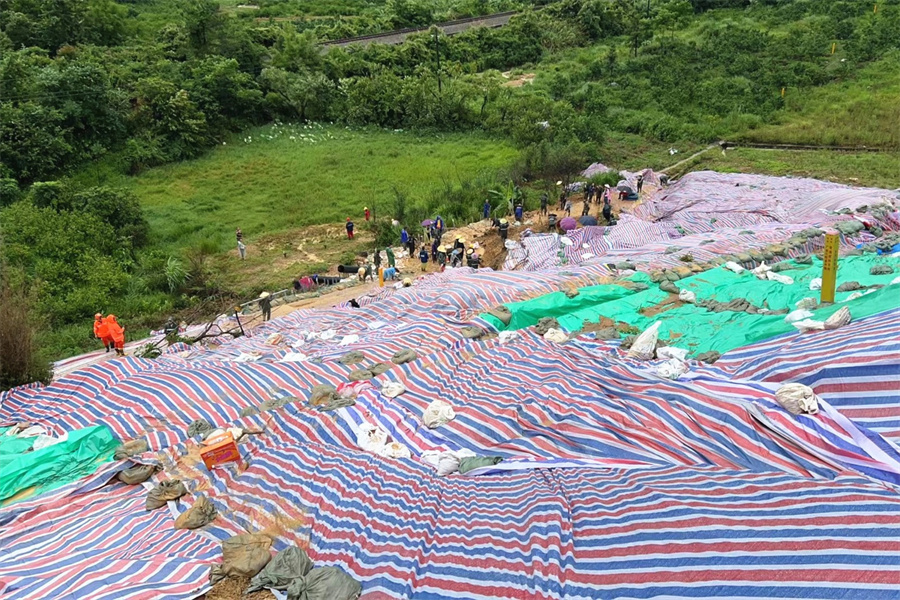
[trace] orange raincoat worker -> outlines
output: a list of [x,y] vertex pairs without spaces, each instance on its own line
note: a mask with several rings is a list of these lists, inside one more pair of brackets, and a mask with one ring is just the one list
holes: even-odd
[[97,313],[95,316],[95,320],[93,326],[93,330],[94,334],[104,345],[106,353],[114,347],[114,342],[110,334],[108,326],[101,313]]
[[124,329],[117,321],[115,315],[108,315],[105,320],[107,326],[109,330],[109,334],[114,344],[116,352],[119,356],[124,356]]

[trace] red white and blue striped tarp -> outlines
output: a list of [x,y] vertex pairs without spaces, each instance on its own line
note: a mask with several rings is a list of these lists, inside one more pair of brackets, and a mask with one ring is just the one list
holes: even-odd
[[[71,508],[45,524],[38,516],[49,507],[35,502],[0,521],[13,553],[0,558],[0,580],[13,598],[188,598],[205,590],[206,569],[218,552],[213,541],[242,530],[277,531],[276,548],[299,542],[319,564],[339,565],[361,580],[367,597],[466,598],[727,597],[841,597],[849,591],[887,598],[900,582],[900,497],[889,482],[827,456],[757,418],[754,407],[771,396],[760,383],[725,377],[715,382],[715,366],[695,382],[659,380],[646,366],[623,358],[614,347],[584,339],[561,347],[525,331],[510,342],[465,340],[456,334],[458,306],[442,297],[421,334],[416,333],[425,296],[419,294],[406,305],[393,296],[340,319],[334,310],[323,313],[322,320],[285,318],[267,326],[289,337],[327,324],[336,330],[332,340],[312,340],[296,347],[315,361],[277,363],[278,348],[257,361],[236,363],[229,357],[259,350],[263,335],[233,341],[218,350],[200,350],[195,358],[123,359],[90,367],[41,390],[29,390],[27,404],[14,393],[4,398],[4,417],[40,421],[58,430],[104,422],[124,438],[143,435],[160,451],[167,477],[180,476],[195,493],[207,493],[223,515],[202,534],[172,531],[169,514],[144,512],[142,489],[92,486],[47,503]],[[380,361],[380,346],[396,347],[410,327],[421,358],[361,385],[356,405],[328,414],[309,410],[303,402],[314,383],[342,383],[350,368],[335,362],[341,351],[354,346]],[[211,472],[178,458],[192,455],[185,429],[194,418],[266,431],[241,445],[246,464]],[[507,470],[473,477],[438,477],[418,459],[423,451],[444,448],[505,457]],[[411,450],[413,459],[387,459],[365,453],[355,446],[355,432],[363,421],[378,425]],[[458,417],[439,429],[429,430],[420,423],[424,407],[435,398],[454,404]],[[301,398],[274,412],[240,418],[241,409],[279,395]],[[393,400],[379,394],[378,382],[401,381],[409,391]],[[82,539],[74,556],[66,547],[38,544],[61,533],[64,539]],[[358,315],[389,322],[365,335]],[[360,335],[353,346],[339,346],[344,335]]]
[[[123,486],[110,478],[129,463],[109,463],[92,476],[37,498],[0,508],[0,596],[17,600],[195,598],[207,591],[207,568],[220,558],[218,541],[243,530],[270,533],[278,550],[299,543],[319,565],[339,565],[363,584],[363,598],[466,599],[533,598],[900,598],[900,452],[895,445],[900,421],[896,368],[900,354],[900,309],[862,319],[836,331],[784,336],[732,351],[713,366],[691,363],[691,372],[674,382],[656,375],[657,363],[629,360],[616,344],[583,336],[561,346],[525,330],[511,338],[467,339],[460,330],[495,305],[605,281],[613,271],[605,264],[631,258],[645,270],[678,261],[675,245],[702,259],[784,240],[806,221],[756,223],[754,236],[738,231],[739,215],[706,232],[684,235],[671,223],[637,222],[606,237],[600,229],[578,230],[562,253],[555,238],[526,238],[525,246],[554,256],[525,258],[567,267],[524,272],[456,269],[426,277],[410,288],[388,289],[353,309],[305,310],[265,323],[250,336],[150,360],[131,357],[81,365],[49,385],[16,389],[0,396],[0,423],[34,421],[55,433],[103,423],[123,439],[146,438],[152,450],[136,459],[165,467],[154,479],[182,478],[191,493],[172,507],[182,512],[204,493],[218,507],[219,518],[199,532],[175,531],[170,511],[144,511],[145,488]],[[242,462],[207,471],[186,428],[196,418],[253,431],[241,443]],[[418,359],[354,386],[355,404],[325,413],[307,405],[313,385],[346,385],[351,370],[385,361],[405,347],[415,349]],[[505,459],[498,465],[441,478],[421,457],[432,450],[464,450]],[[791,416],[773,402],[774,390],[787,380],[808,383],[826,402],[816,416]],[[357,433],[370,424],[410,451],[411,458],[388,459],[357,447]],[[457,417],[435,430],[423,425],[423,411],[436,399],[452,404]],[[798,219],[845,201],[829,197],[801,207]],[[384,382],[401,382],[407,391],[393,399],[380,393]],[[363,363],[347,367],[338,360],[352,349],[364,353]],[[276,398],[285,405],[255,415],[251,409]],[[597,257],[582,259],[594,243]]]

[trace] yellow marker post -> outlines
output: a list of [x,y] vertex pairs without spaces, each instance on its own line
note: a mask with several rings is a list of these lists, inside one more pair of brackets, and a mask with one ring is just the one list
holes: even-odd
[[836,43],[833,43],[832,45],[831,54],[833,55],[835,53],[836,47]]
[[839,239],[838,234],[826,234],[823,263],[822,280],[820,301],[823,303],[834,303],[836,276],[838,261]]
[[384,287],[384,271],[383,267],[379,267],[378,269],[378,273],[379,287]]
[[781,90],[781,97],[784,98],[785,94],[785,90],[784,86]]
[[878,7],[877,2],[874,6],[873,13],[877,13],[877,5]]

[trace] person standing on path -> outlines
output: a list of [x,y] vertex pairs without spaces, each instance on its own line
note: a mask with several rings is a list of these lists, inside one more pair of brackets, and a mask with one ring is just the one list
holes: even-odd
[[246,248],[245,244],[241,241],[240,240],[236,243],[238,244],[238,249],[241,260],[245,260],[246,258]]
[[271,319],[271,298],[269,293],[264,291],[260,294],[259,299],[259,305],[262,313],[263,321],[267,321]]
[[389,267],[392,268],[396,268],[396,261],[394,253],[391,247],[386,247],[385,251]]
[[112,338],[110,336],[108,325],[103,318],[101,313],[96,313],[93,328],[94,335],[102,342],[105,348],[105,352],[109,352],[114,347]]
[[346,226],[347,235],[349,240],[354,240],[354,224],[348,216],[346,222]]
[[376,250],[375,252],[374,259],[374,264],[376,272],[377,272],[380,267],[382,263],[382,258],[380,250]]
[[401,231],[401,245],[405,248],[407,248],[409,240],[409,234],[404,226]]
[[369,207],[364,207],[364,217],[367,222],[370,220],[370,210],[367,208]]
[[637,176],[636,185],[638,195],[640,195],[642,191],[643,181],[644,181],[643,174],[640,174]]
[[235,235],[236,235],[236,239],[238,243],[241,243],[243,238],[242,230],[240,228],[236,228]]
[[584,202],[583,200],[582,216],[587,216],[589,213],[590,208],[590,204],[589,200],[585,197]]
[[524,208],[521,202],[520,200],[520,202],[516,204],[514,211],[515,216],[516,220],[521,222],[523,219],[523,214]]
[[426,272],[429,259],[429,253],[425,245],[423,245],[419,253],[419,257],[421,264],[421,271]]
[[115,315],[108,315],[105,320],[109,332],[109,336],[112,340],[115,348],[116,354],[120,356],[124,356],[124,333],[125,329],[118,323]]
[[541,215],[547,215],[548,211],[548,207],[549,197],[546,191],[541,195],[540,204],[540,211]]
[[488,219],[490,217],[491,207],[489,200],[486,199],[484,203],[483,210],[483,217],[484,219]]
[[565,201],[565,212],[567,216],[571,216],[572,204],[572,200],[568,198]]
[[506,240],[508,236],[509,223],[508,223],[507,219],[503,218],[505,219],[500,219],[499,224],[499,233],[501,240]]

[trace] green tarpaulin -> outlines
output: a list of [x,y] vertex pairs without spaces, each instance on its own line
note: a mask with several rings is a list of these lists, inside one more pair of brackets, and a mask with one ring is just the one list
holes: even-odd
[[[556,317],[562,328],[571,332],[581,330],[585,321],[597,324],[603,317],[643,330],[657,321],[661,322],[660,337],[675,346],[687,349],[693,354],[714,350],[722,352],[797,330],[780,315],[750,314],[743,312],[713,312],[698,306],[673,302],[674,297],[651,284],[650,289],[635,293],[616,285],[594,286],[582,289],[582,294],[570,299],[560,292],[522,302],[507,304],[513,316],[508,328],[490,315],[481,315],[499,329],[518,329],[534,325],[542,316]],[[748,271],[737,274],[721,267],[687,277],[675,283],[679,288],[695,292],[698,301],[710,299],[725,303],[742,297],[759,308],[795,310],[797,301],[807,297],[819,299],[819,292],[808,289],[810,281],[821,276],[822,262],[814,257],[812,265],[802,265],[789,261],[795,268],[784,270],[779,274],[794,278],[794,284],[759,279]],[[900,260],[890,256],[863,255],[842,257],[839,262],[837,285],[854,280],[863,286],[878,284],[888,286],[848,301],[853,292],[836,293],[836,303],[813,311],[813,319],[822,321],[845,305],[849,308],[854,320],[900,306],[900,285],[888,285],[900,272]],[[870,267],[882,264],[894,266],[895,274],[869,275]],[[646,274],[638,273],[631,277],[632,281],[648,282]],[[667,301],[673,307],[668,309],[660,304]]]
[[38,450],[29,452],[34,438],[15,441],[9,438],[0,445],[0,504],[8,504],[14,496],[19,500],[57,488],[94,472],[99,465],[110,460],[119,443],[106,426],[96,426],[70,432],[66,441]]

